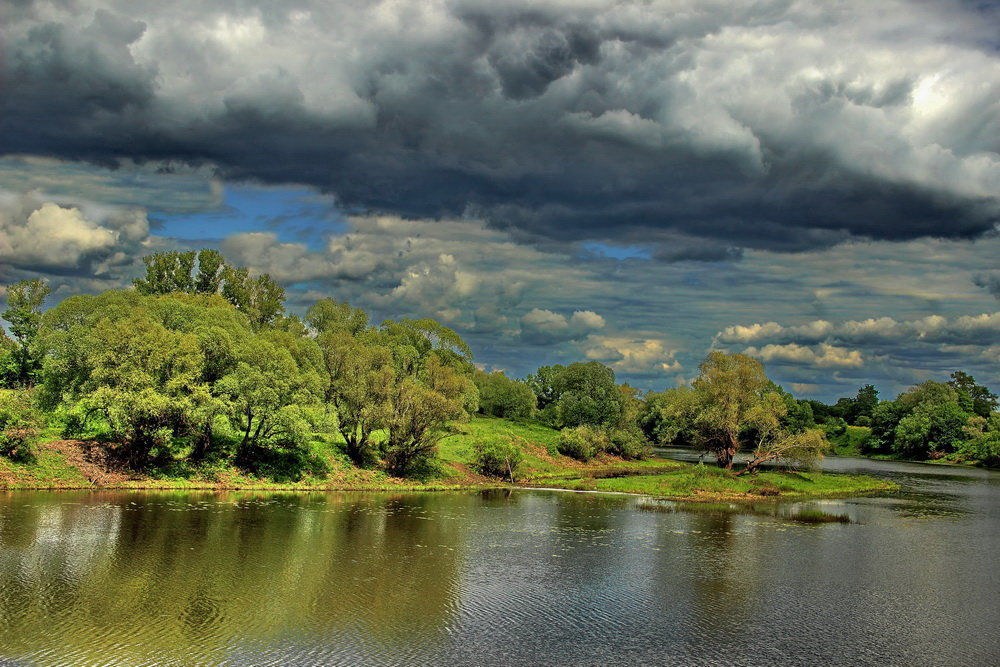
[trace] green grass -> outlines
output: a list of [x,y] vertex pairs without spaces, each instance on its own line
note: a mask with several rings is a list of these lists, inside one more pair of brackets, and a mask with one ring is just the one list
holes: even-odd
[[[755,476],[735,477],[717,468],[657,458],[640,461],[628,461],[604,455],[585,463],[560,455],[556,450],[559,432],[541,423],[478,417],[457,426],[458,433],[441,440],[436,472],[420,480],[394,478],[379,470],[354,467],[341,449],[339,436],[325,434],[308,443],[308,457],[311,463],[300,476],[288,477],[275,468],[270,474],[253,475],[224,463],[195,464],[184,460],[182,451],[173,462],[147,474],[115,479],[99,484],[105,488],[148,489],[343,490],[448,490],[504,486],[502,482],[480,478],[470,471],[475,442],[484,438],[510,439],[524,449],[525,459],[519,483],[532,486],[645,494],[667,498],[705,501],[834,496],[889,489],[894,485],[866,477],[809,473],[762,472]],[[94,488],[94,484],[60,452],[40,444],[34,463],[15,463],[0,457],[0,488]],[[58,439],[56,431],[46,430],[43,440],[50,441]]]
[[587,477],[551,481],[554,487],[577,490],[634,493],[666,498],[696,500],[759,500],[769,498],[800,499],[811,497],[827,497],[896,489],[897,485],[865,476],[826,474],[814,472],[761,472],[756,475],[735,477],[723,470],[701,465],[691,465],[657,475],[638,475],[622,477]]
[[27,463],[16,463],[4,457],[0,457],[0,488],[88,488],[93,486],[78,468],[70,464],[63,455],[55,451],[39,448],[34,461]]
[[833,449],[833,454],[839,456],[862,456],[863,447],[869,439],[871,435],[871,428],[862,426],[852,426],[848,425],[843,434],[832,439]]

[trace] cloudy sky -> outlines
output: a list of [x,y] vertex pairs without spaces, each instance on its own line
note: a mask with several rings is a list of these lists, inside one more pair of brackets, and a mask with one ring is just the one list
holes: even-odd
[[709,348],[748,352],[763,358],[772,377],[803,396],[831,400],[871,381],[886,395],[961,368],[1000,388],[1000,7],[997,3],[923,0],[805,1],[369,0],[181,0],[2,0],[0,9],[0,283],[42,275],[64,296],[130,284],[144,254],[164,249],[218,247],[233,261],[270,274],[288,287],[293,312],[326,295],[366,308],[376,317],[433,316],[464,334],[482,364],[520,376],[541,364],[598,359],[641,388],[665,388],[690,379]]

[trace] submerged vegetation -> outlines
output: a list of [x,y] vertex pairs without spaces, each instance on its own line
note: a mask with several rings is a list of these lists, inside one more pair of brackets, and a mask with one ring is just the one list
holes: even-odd
[[[541,367],[522,381],[475,368],[470,348],[456,332],[431,319],[369,322],[368,313],[332,299],[318,300],[302,318],[285,313],[284,292],[270,277],[228,265],[217,251],[162,253],[145,258],[146,274],[131,289],[69,297],[45,311],[48,288],[38,279],[9,286],[6,318],[12,337],[0,336],[0,485],[9,488],[103,486],[125,487],[446,488],[515,483],[646,493],[667,497],[812,495],[873,490],[884,487],[865,479],[759,470],[766,461],[807,469],[828,450],[838,423],[816,420],[816,410],[769,381],[760,362],[746,355],[711,352],[692,386],[644,395],[617,380],[612,369],[595,361]],[[969,409],[989,408],[984,416],[960,425],[974,442],[992,442],[999,427],[988,397],[974,385],[933,392],[934,405],[972,395]],[[688,444],[715,455],[719,467],[711,469],[652,458],[653,444]],[[928,399],[900,398],[909,422],[898,442],[912,443],[920,435]],[[855,418],[868,417],[871,431],[881,428],[881,404]],[[944,425],[955,433],[957,415],[946,411]],[[930,416],[929,434],[941,431]]]

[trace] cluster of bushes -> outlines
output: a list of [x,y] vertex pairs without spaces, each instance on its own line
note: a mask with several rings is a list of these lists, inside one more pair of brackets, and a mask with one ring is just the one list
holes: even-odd
[[560,433],[557,448],[561,454],[583,461],[587,461],[603,453],[614,455],[625,459],[636,460],[647,458],[651,453],[651,445],[637,428],[625,429],[603,429],[588,425],[564,428]]
[[37,440],[41,423],[41,419],[34,405],[31,393],[27,391],[17,391],[6,389],[0,389],[0,454],[21,462],[34,460],[34,446]]
[[[70,296],[43,314],[42,305],[48,289],[39,281],[23,281],[9,288],[7,318],[15,340],[3,339],[3,363],[15,369],[4,377],[4,385],[24,388],[34,385],[38,407],[61,420],[66,436],[100,435],[115,443],[123,461],[136,469],[156,468],[174,460],[229,462],[260,474],[298,469],[304,474],[318,469],[307,443],[314,433],[335,432],[343,436],[346,454],[358,465],[381,465],[391,474],[412,475],[434,456],[437,442],[450,432],[450,424],[476,410],[478,400],[469,348],[455,332],[432,320],[401,320],[369,325],[366,313],[326,298],[313,306],[304,321],[284,313],[283,290],[267,276],[250,277],[245,269],[227,266],[216,252],[193,253],[164,253],[146,258],[147,273],[132,290],[111,290],[95,296]],[[11,451],[22,451],[32,435],[30,398],[4,401],[3,445]]]

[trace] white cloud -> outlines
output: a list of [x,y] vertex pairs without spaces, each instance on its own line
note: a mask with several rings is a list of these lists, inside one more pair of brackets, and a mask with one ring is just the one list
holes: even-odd
[[592,311],[575,311],[570,317],[545,309],[534,308],[520,318],[521,329],[520,334],[521,340],[532,344],[549,344],[573,340],[581,340],[593,332],[604,328],[606,323],[603,317]]
[[676,357],[677,349],[671,348],[662,340],[650,338],[636,338],[620,336],[592,335],[588,338],[584,353],[587,359],[600,361],[607,364],[618,373],[629,375],[646,376],[661,376],[665,373],[676,373],[684,369]]
[[[90,270],[99,273],[111,265],[130,261],[119,253],[124,249],[133,249],[149,237],[149,224],[143,211],[92,206],[89,212],[80,208],[40,201],[34,194],[18,195],[0,192],[0,265],[28,270],[46,268],[59,271]],[[95,218],[90,216],[96,213],[101,217]]]
[[729,326],[717,335],[716,340],[722,343],[745,343],[755,341],[793,342],[802,344],[819,343],[828,340],[842,342],[867,344],[913,342],[939,343],[979,342],[1000,336],[1000,311],[972,316],[966,315],[949,319],[940,315],[932,315],[912,320],[899,320],[886,316],[861,320],[849,320],[835,324],[825,320],[817,320],[801,325],[783,326],[773,322],[762,324]]
[[748,347],[743,352],[751,356],[757,357],[766,362],[774,362],[810,365],[822,368],[857,368],[864,365],[864,360],[860,351],[835,346],[824,343],[811,347],[791,343],[783,345],[770,344],[760,348]]

